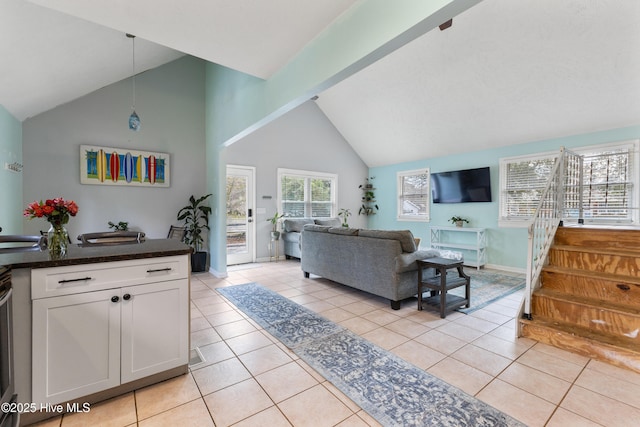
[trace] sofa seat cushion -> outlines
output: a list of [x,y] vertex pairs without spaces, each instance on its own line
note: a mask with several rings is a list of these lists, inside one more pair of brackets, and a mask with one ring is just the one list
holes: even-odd
[[414,237],[410,230],[369,230],[361,229],[358,236],[395,240],[400,242],[403,252],[410,253],[417,251]]
[[437,257],[441,255],[441,251],[434,249],[426,249],[424,250],[418,250],[411,253],[402,253],[396,257],[396,272],[399,273],[417,270],[417,265],[415,261],[430,258]]

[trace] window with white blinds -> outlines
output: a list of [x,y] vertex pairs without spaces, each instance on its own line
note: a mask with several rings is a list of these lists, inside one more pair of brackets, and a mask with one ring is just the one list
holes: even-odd
[[584,214],[585,220],[601,220],[632,223],[633,219],[633,201],[638,200],[633,197],[634,184],[632,167],[633,153],[632,147],[602,152],[598,154],[585,155],[583,159],[583,203],[585,207]]
[[319,172],[284,169],[278,169],[278,199],[279,213],[283,213],[287,217],[336,217],[337,181],[337,175]]
[[420,221],[429,221],[429,215],[430,187],[429,183],[430,177],[428,168],[419,170],[403,171],[397,173],[398,196],[397,209],[397,220]]
[[[583,157],[583,215],[585,222],[632,223],[637,221],[637,209],[633,209],[638,203],[638,161],[638,141],[629,141],[621,143],[577,149],[572,150]],[[500,160],[500,225],[525,225],[533,216],[557,157],[557,152],[530,156],[505,158]]]
[[500,209],[501,215],[500,220],[519,221],[527,221],[533,216],[545,187],[557,156],[548,154],[538,157],[514,158],[501,159],[500,167],[501,186],[500,199]]

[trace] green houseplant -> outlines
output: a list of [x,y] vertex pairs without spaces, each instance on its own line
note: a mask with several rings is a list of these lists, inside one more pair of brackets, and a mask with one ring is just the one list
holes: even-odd
[[362,204],[358,213],[360,215],[367,215],[367,216],[375,214],[379,207],[376,202],[375,197],[373,184],[372,182],[375,177],[369,177],[365,179],[365,183],[358,186],[364,192],[361,198]]
[[177,215],[177,220],[184,221],[185,229],[184,242],[192,247],[194,251],[191,256],[192,262],[192,272],[198,272],[206,271],[207,252],[201,250],[204,240],[203,234],[205,229],[210,231],[209,222],[209,216],[211,213],[211,208],[203,203],[213,194],[208,194],[197,199],[192,194],[189,199],[189,204],[180,209]]
[[458,227],[462,227],[463,225],[463,223],[469,223],[469,220],[465,218],[458,216],[454,216],[450,218],[449,221],[450,222]]
[[342,227],[348,228],[349,226],[347,220],[348,222],[348,218],[351,214],[350,209],[343,209],[345,208],[339,210],[338,216],[342,218]]
[[120,221],[117,224],[109,220],[108,224],[109,228],[114,230],[115,231],[128,231],[128,222]]
[[280,232],[277,230],[278,220],[284,216],[284,214],[280,214],[276,211],[273,217],[267,218],[267,221],[271,222],[272,224],[271,238],[274,240],[278,240],[280,236]]

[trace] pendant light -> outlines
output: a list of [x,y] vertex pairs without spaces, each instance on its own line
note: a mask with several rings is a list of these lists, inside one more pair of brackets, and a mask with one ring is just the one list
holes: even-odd
[[135,110],[135,37],[137,36],[127,33],[126,36],[132,39],[132,93],[132,112],[128,120],[128,125],[130,130],[135,131],[139,131],[141,126],[141,121]]

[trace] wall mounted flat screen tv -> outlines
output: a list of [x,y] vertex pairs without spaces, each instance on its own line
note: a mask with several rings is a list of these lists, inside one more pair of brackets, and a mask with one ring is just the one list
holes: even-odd
[[491,192],[490,167],[484,167],[481,168],[435,173],[431,173],[432,193],[432,198],[434,203],[454,203],[477,202],[492,202]]

